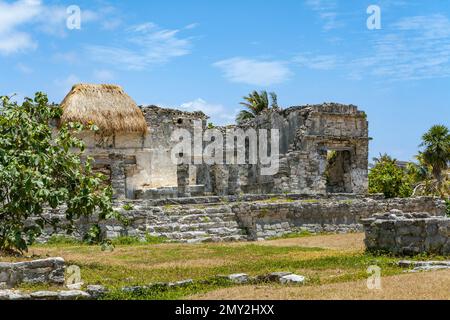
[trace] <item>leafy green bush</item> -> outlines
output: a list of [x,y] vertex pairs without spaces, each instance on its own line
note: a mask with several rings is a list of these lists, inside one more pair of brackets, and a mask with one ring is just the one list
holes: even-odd
[[405,197],[409,197],[412,195],[413,191],[409,178],[403,169],[397,166],[396,160],[387,155],[383,155],[378,159],[376,165],[369,171],[369,193],[383,193],[386,198]]
[[[112,188],[103,186],[104,176],[92,172],[92,159],[81,160],[85,147],[83,141],[76,137],[77,133],[87,129],[96,130],[95,126],[85,127],[80,124],[71,123],[61,124],[56,132],[51,124],[62,115],[62,110],[59,106],[49,105],[47,97],[44,93],[36,93],[34,99],[26,98],[21,106],[7,97],[0,97],[0,204],[0,251],[23,253],[46,226],[64,230],[69,234],[74,231],[74,221],[82,217],[88,217],[96,211],[101,219],[116,217],[116,213],[112,208]],[[45,214],[45,207],[57,208],[65,205],[65,225],[56,217],[49,219]],[[26,224],[31,218],[35,221],[35,225]]]
[[92,245],[96,244],[100,244],[102,242],[101,233],[101,229],[99,225],[92,225],[87,234],[85,235],[83,240],[88,244]]

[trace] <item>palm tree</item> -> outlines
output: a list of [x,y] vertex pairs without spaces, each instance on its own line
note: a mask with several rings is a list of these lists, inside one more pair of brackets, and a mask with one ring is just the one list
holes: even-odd
[[428,132],[423,135],[420,147],[424,147],[424,150],[419,155],[425,164],[430,166],[432,170],[432,174],[436,180],[438,185],[438,189],[440,190],[444,179],[444,174],[449,167],[450,157],[450,136],[449,129],[443,125],[434,125]]
[[[249,119],[255,118],[258,115],[265,111],[270,109],[270,108],[274,109],[278,109],[277,95],[272,92],[268,94],[267,91],[261,91],[259,94],[257,91],[253,91],[253,92],[242,98],[246,101],[239,103],[250,110],[242,110],[238,115],[236,119],[237,123],[240,124]],[[269,94],[271,99],[271,104],[269,104]]]

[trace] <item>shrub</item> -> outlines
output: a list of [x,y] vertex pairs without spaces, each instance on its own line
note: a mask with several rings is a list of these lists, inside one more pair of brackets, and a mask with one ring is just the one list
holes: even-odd
[[[75,134],[87,129],[98,130],[94,125],[87,127],[74,123],[62,124],[55,133],[51,124],[62,115],[62,110],[59,106],[49,105],[47,97],[44,93],[37,93],[34,99],[26,98],[21,106],[7,97],[0,97],[0,251],[23,253],[46,226],[65,230],[69,235],[74,229],[74,221],[82,217],[90,217],[95,211],[101,219],[118,217],[112,207],[112,188],[103,186],[104,176],[92,172],[91,159],[81,161],[85,145]],[[55,209],[64,206],[65,221],[64,226],[57,217],[50,218],[44,214],[46,206]],[[36,223],[32,225],[26,223],[32,219]]]
[[413,190],[407,175],[403,169],[397,166],[396,160],[387,155],[383,155],[378,159],[376,165],[369,171],[369,193],[383,193],[386,198],[405,197],[412,196]]

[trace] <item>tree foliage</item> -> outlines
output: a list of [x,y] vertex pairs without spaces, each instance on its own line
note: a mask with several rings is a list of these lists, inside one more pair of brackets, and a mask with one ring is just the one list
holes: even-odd
[[449,166],[450,158],[450,136],[449,129],[442,125],[436,125],[431,127],[429,131],[423,135],[421,145],[419,146],[424,148],[424,150],[418,154],[424,165],[425,165],[431,168],[431,172],[437,183],[437,188],[440,192],[443,187],[446,173]]
[[377,159],[376,158],[376,163],[369,173],[369,193],[383,193],[388,198],[403,197],[407,197],[411,196],[413,190],[412,190],[409,178],[405,171],[397,165],[397,161],[386,154]]
[[419,147],[423,148],[416,157],[417,163],[408,163],[405,169],[399,168],[396,164],[395,160],[385,155],[378,159],[376,165],[369,174],[369,192],[383,192],[387,197],[398,196],[409,196],[412,189],[412,196],[438,196],[450,203],[450,181],[449,177],[450,147],[450,136],[449,129],[442,125],[435,125],[422,136],[422,142]]
[[[26,98],[21,106],[7,97],[1,97],[0,103],[0,250],[9,252],[13,251],[23,253],[36,237],[40,235],[44,227],[50,226],[56,229],[63,229],[70,233],[74,231],[74,220],[83,217],[88,217],[96,212],[101,220],[116,215],[112,208],[112,191],[110,187],[105,188],[102,183],[103,177],[99,174],[93,174],[90,158],[83,163],[82,158],[85,144],[73,134],[85,129],[79,124],[66,124],[55,130],[51,123],[61,116],[62,110],[57,106],[49,106],[46,94],[37,93],[34,99]],[[46,208],[61,208],[65,207],[65,219],[64,223],[57,218],[46,214]]]
[[[270,109],[270,108],[274,109],[278,109],[278,102],[277,95],[273,92],[268,94],[267,91],[262,91],[258,93],[257,91],[253,91],[253,92],[242,98],[246,101],[239,103],[245,107],[249,110],[242,110],[238,115],[236,119],[237,123],[240,124],[249,119],[255,118],[258,115],[265,111]],[[268,98],[270,94],[270,99]]]

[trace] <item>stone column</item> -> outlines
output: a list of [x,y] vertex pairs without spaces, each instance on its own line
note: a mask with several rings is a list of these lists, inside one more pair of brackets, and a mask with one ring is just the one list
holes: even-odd
[[120,154],[114,154],[116,153],[108,155],[111,162],[111,185],[113,189],[113,199],[126,199],[126,182],[125,165],[124,156]]
[[177,179],[178,193],[178,197],[182,198],[183,197],[190,197],[189,190],[189,177],[190,179],[189,170],[189,165],[187,164],[181,164],[177,166]]

